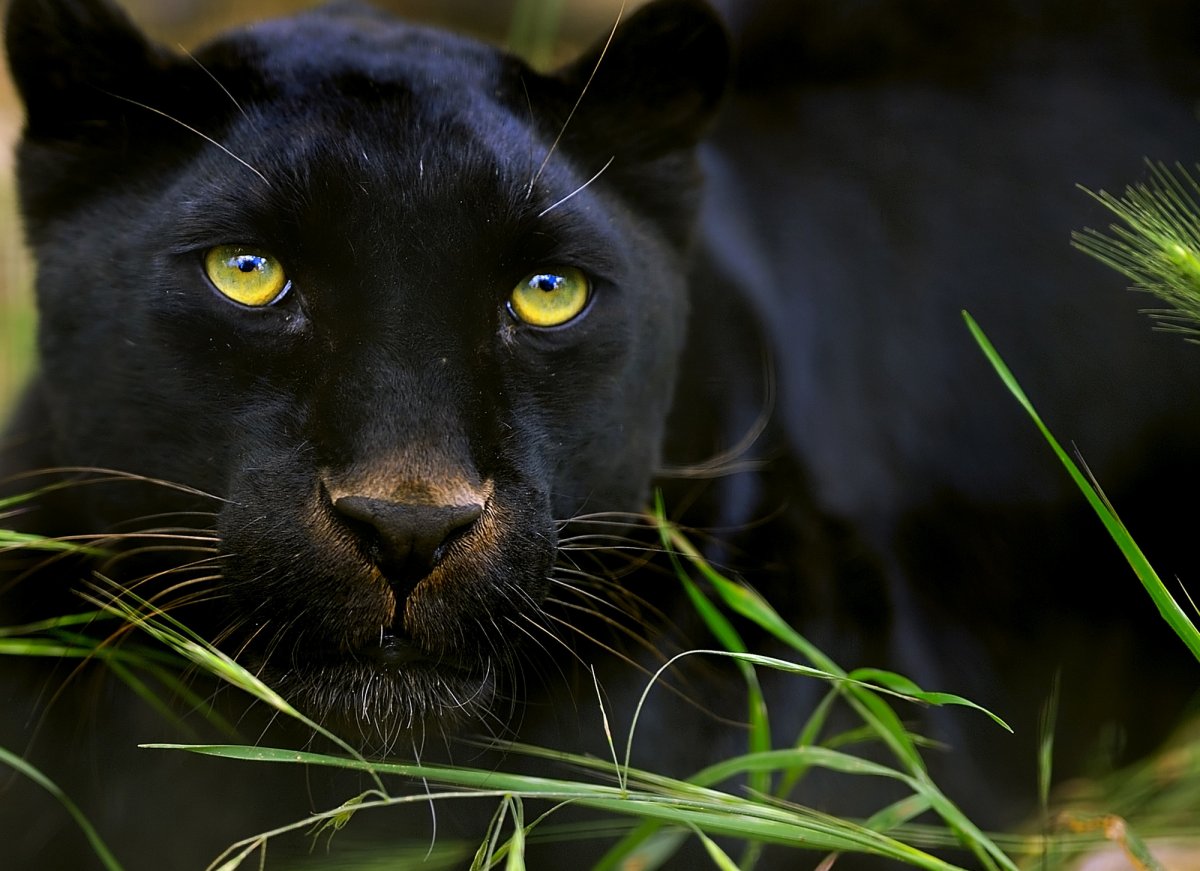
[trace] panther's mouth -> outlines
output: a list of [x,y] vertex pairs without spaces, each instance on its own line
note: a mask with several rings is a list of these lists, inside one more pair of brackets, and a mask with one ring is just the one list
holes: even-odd
[[385,631],[372,642],[350,651],[312,648],[261,658],[259,670],[266,682],[310,717],[368,748],[379,746],[389,747],[405,733],[424,729],[427,723],[450,724],[475,720],[495,704],[499,687],[496,663],[453,654],[430,652],[401,634]]
[[379,643],[368,647],[363,653],[366,659],[378,663],[382,668],[402,667],[415,663],[428,663],[431,658],[429,654],[408,640],[396,634],[386,632],[380,635]]
[[298,645],[286,655],[282,651],[260,654],[258,663],[265,671],[280,674],[324,673],[333,670],[359,670],[365,673],[375,673],[385,678],[430,673],[467,679],[486,670],[486,664],[455,653],[430,651],[403,633],[384,630],[373,640],[350,649],[328,645]]
[[360,649],[347,657],[368,668],[374,668],[386,672],[396,672],[428,670],[444,675],[468,678],[480,672],[481,664],[450,653],[432,653],[421,647],[412,640],[398,633],[385,632],[379,636],[378,642]]

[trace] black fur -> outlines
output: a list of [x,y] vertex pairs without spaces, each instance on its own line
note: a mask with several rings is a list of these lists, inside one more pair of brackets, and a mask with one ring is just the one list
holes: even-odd
[[[23,205],[40,268],[42,366],[34,390],[56,435],[43,465],[91,465],[184,482],[228,501],[218,518],[228,593],[248,632],[267,636],[283,651],[307,647],[320,669],[286,668],[286,684],[323,700],[341,686],[337,708],[362,707],[360,686],[378,678],[376,667],[334,666],[344,680],[329,680],[325,664],[373,647],[393,628],[433,663],[454,659],[470,677],[455,693],[441,693],[442,671],[414,665],[365,709],[372,719],[451,706],[449,695],[491,700],[476,684],[506,657],[508,621],[545,596],[559,520],[582,511],[634,508],[646,498],[683,333],[683,225],[691,208],[689,150],[725,83],[707,55],[701,86],[684,66],[643,52],[670,7],[653,10],[618,39],[560,149],[541,165],[583,85],[586,63],[550,79],[477,44],[373,17],[366,30],[356,10],[337,7],[229,37],[187,59],[144,50],[156,69],[119,70],[108,83],[71,73],[88,62],[97,67],[112,46],[94,38],[82,46],[42,39],[43,55],[27,60],[19,48],[58,28],[55,7],[17,5],[9,21],[14,69],[31,102],[57,107],[45,117],[33,112],[19,155]],[[483,518],[423,583],[393,575],[383,584],[363,536],[333,508],[338,496],[389,498],[402,489],[431,491],[455,483],[488,493]],[[296,291],[270,309],[247,312],[212,293],[199,267],[203,251],[232,239],[257,243],[286,263]],[[504,309],[506,292],[527,273],[560,263],[584,268],[597,286],[586,317],[554,331],[522,327]],[[186,503],[152,491],[144,502],[101,488],[83,496],[76,528],[101,529]],[[615,110],[624,67],[662,87],[653,107]],[[86,24],[123,45],[142,45],[114,11],[106,25]],[[682,6],[711,44],[723,47],[717,22]],[[65,533],[63,517],[47,504],[33,523]],[[566,198],[611,159],[603,184]],[[63,81],[34,73],[66,57]],[[654,200],[627,196],[652,181],[664,194]],[[85,383],[89,400],[77,402],[72,385]],[[107,7],[83,3],[95,20]]]
[[[254,27],[182,56],[150,44],[104,0],[14,0],[6,27],[10,65],[30,112],[17,166],[28,237],[39,264],[40,368],[13,423],[7,470],[95,466],[183,484],[209,495],[129,482],[55,490],[19,521],[39,533],[116,532],[154,525],[164,512],[211,511],[220,551],[217,600],[184,611],[315,715],[359,726],[368,744],[443,725],[507,729],[552,742],[594,725],[558,693],[526,692],[523,676],[551,632],[558,539],[589,527],[560,525],[588,512],[638,510],[661,468],[695,465],[735,444],[766,410],[774,412],[750,454],[764,466],[707,482],[667,475],[668,498],[694,525],[731,530],[714,549],[842,664],[885,666],[991,706],[1017,726],[1014,739],[963,712],[931,717],[925,728],[954,747],[943,772],[953,795],[991,824],[1010,824],[1033,804],[1038,709],[1061,670],[1064,774],[1100,753],[1125,761],[1161,740],[1195,688],[1200,671],[1168,634],[1022,412],[1004,393],[960,322],[968,307],[1004,352],[1056,431],[1075,442],[1166,575],[1189,572],[1186,523],[1163,504],[1195,483],[1200,365],[1178,338],[1152,334],[1112,275],[1068,249],[1070,230],[1106,220],[1074,185],[1117,190],[1142,173],[1142,157],[1191,160],[1200,142],[1192,112],[1200,67],[1182,47],[1195,16],[1179,4],[1079,17],[1070,5],[987,4],[969,16],[933,3],[802,3],[730,7],[737,57],[722,23],[698,0],[660,0],[625,21],[610,46],[546,76],[491,48],[346,4]],[[214,245],[244,242],[271,250],[287,267],[294,289],[275,306],[250,311],[222,299],[204,279],[201,255]],[[655,765],[681,775],[738,746],[727,727],[664,698],[642,736]],[[566,326],[540,330],[518,323],[504,305],[510,288],[531,270],[583,268],[595,286],[587,312]],[[418,563],[346,497],[397,507],[481,508]],[[186,867],[243,831],[208,818],[172,830],[140,860],[155,868],[167,849]],[[9,620],[31,619],[69,604],[62,564],[14,584],[2,601]],[[820,691],[767,678],[780,741],[790,740]],[[77,847],[37,816],[12,849],[52,867]],[[687,613],[649,572],[622,582],[687,624]],[[616,708],[643,683],[626,665],[604,665]],[[737,718],[736,681],[715,675],[706,705]],[[119,778],[81,789],[103,813],[108,796],[152,788]],[[862,803],[831,788],[802,799],[853,812]],[[92,710],[68,699],[50,710],[49,745],[71,710]],[[21,673],[13,704],[26,709],[39,677]],[[105,736],[131,730],[124,711],[103,714]],[[150,811],[110,831],[155,828]],[[1098,744],[1114,723],[1124,744]]]

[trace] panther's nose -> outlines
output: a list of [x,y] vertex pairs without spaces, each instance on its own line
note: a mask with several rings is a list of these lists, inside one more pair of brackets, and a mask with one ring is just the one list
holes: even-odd
[[335,510],[345,517],[369,527],[375,533],[382,560],[394,566],[426,571],[434,566],[441,556],[439,551],[452,539],[468,531],[482,514],[483,506],[479,504],[453,505],[400,503],[363,496],[344,496],[334,502]]

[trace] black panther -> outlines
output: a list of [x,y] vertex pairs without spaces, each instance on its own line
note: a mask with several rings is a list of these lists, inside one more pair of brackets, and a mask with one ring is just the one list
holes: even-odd
[[[1164,571],[1188,576],[1187,514],[1166,501],[1190,490],[1200,418],[1194,401],[1200,366],[1177,337],[1153,334],[1136,314],[1142,301],[1067,245],[1072,228],[1104,220],[1077,187],[1118,189],[1144,172],[1142,159],[1189,160],[1197,153],[1195,15],[1185,3],[1099,9],[1074,2],[974,4],[968,11],[932,2],[732,4],[712,11],[700,0],[656,0],[576,60],[541,73],[495,48],[344,3],[222,36],[190,54],[150,42],[107,0],[13,0],[5,39],[28,122],[16,154],[27,239],[38,263],[39,367],[9,427],[8,491],[68,481],[11,520],[42,535],[108,535],[130,552],[112,563],[116,575],[228,648],[314,717],[348,724],[375,748],[402,749],[411,734],[491,731],[506,737],[574,736],[580,691],[542,661],[582,647],[595,628],[578,612],[617,583],[693,637],[698,633],[673,585],[649,570],[595,579],[575,553],[581,535],[626,536],[624,521],[660,486],[689,526],[716,531],[710,554],[734,568],[842,664],[885,666],[981,702],[1011,721],[1014,738],[959,712],[924,725],[954,750],[944,756],[948,790],[993,825],[1010,824],[1033,804],[1037,715],[1057,672],[1062,677],[1060,765],[1064,773],[1145,753],[1166,734],[1194,692],[1199,671],[1158,620],[1039,436],[1002,390],[961,323],[968,308],[1007,355],[1052,426],[1075,443]],[[76,711],[97,719],[96,735],[127,734],[139,717],[115,700],[62,693],[41,720],[41,764],[80,788],[119,842],[139,843],[127,861],[201,863],[203,850],[245,833],[215,811],[187,818],[172,804],[205,787],[146,792],[153,809],[124,812],[143,787],[105,775],[71,778],[91,753],[52,761],[73,730]],[[736,744],[721,719],[664,697],[643,738],[658,766],[686,774]],[[70,609],[86,575],[77,563],[14,568],[2,602],[11,624]],[[16,857],[51,867],[78,848],[49,810],[5,822]],[[43,716],[35,704],[47,677],[14,665],[9,710],[39,711],[4,732],[11,747]],[[780,736],[794,735],[816,693],[767,678]],[[618,709],[645,677],[619,660],[600,662]],[[698,701],[736,718],[735,680],[717,673]],[[854,813],[857,796],[832,789],[807,800]],[[176,541],[175,555],[144,554],[149,534]]]

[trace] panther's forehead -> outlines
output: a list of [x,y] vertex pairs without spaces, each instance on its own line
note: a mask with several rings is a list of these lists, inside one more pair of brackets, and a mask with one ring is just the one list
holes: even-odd
[[[602,248],[614,231],[594,209],[601,186],[584,187],[587,170],[525,119],[494,103],[458,110],[399,89],[394,94],[377,94],[371,104],[349,99],[344,105],[273,95],[246,101],[217,140],[220,147],[200,145],[168,197],[181,217],[177,232],[254,237],[311,250],[354,249],[387,243],[390,259],[404,255],[409,265],[465,255],[498,257],[519,239],[536,233],[561,245],[586,240],[589,253]],[[469,121],[487,119],[487,136]]]
[[543,158],[549,151],[559,109],[528,98],[538,76],[520,61],[495,48],[426,27],[415,26],[356,5],[344,4],[258,25],[222,37],[196,52],[195,58],[234,98],[222,106],[228,125],[221,138],[232,152],[281,179],[285,190],[307,196],[319,188],[323,199],[336,190],[398,194],[409,205],[431,194],[442,200],[451,192],[483,191],[504,201],[527,199]]
[[268,92],[290,99],[344,96],[347,100],[370,101],[410,93],[431,104],[462,105],[482,97],[492,100],[505,95],[527,70],[519,61],[496,48],[435,29],[404,22],[386,14],[351,4],[343,4],[266,22],[221,37],[195,53],[202,64],[235,69],[239,76],[256,75]]
[[[531,235],[547,241],[537,246],[608,269],[615,230],[595,205],[604,192],[604,170],[612,155],[580,157],[554,137],[561,128],[562,105],[522,97],[516,107],[507,100],[508,76],[535,74],[502,52],[419,27],[392,23],[364,29],[362,21],[333,18],[330,26],[361,35],[368,48],[347,52],[348,35],[329,34],[322,12],[251,29],[212,46],[196,57],[222,83],[229,77],[232,99],[219,103],[224,120],[206,123],[216,145],[195,142],[192,167],[181,167],[178,187],[171,192],[172,208],[187,214],[179,233],[263,238],[278,248],[298,244],[305,251],[355,250],[385,245],[388,260],[405,259],[409,267],[464,255],[498,260]],[[296,53],[293,27],[314,28],[343,48],[329,55]],[[441,75],[440,66],[456,50],[478,59],[468,75]],[[247,72],[232,73],[237,64],[258,78],[250,87]]]

